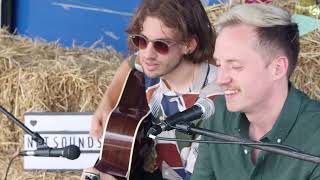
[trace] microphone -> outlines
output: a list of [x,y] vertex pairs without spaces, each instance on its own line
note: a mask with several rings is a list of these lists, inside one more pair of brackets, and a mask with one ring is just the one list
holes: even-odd
[[163,131],[167,131],[173,129],[173,127],[177,124],[183,123],[190,122],[197,119],[206,119],[210,117],[214,113],[215,109],[213,101],[207,98],[199,98],[193,106],[181,112],[179,112],[171,116],[170,116],[163,121],[158,124],[153,126],[148,130],[147,135],[148,137],[153,138],[157,135],[161,133]]
[[46,148],[29,151],[23,151],[19,153],[19,155],[26,156],[31,156],[48,157],[63,157],[67,158],[71,160],[77,159],[80,155],[81,152],[79,147],[74,145],[70,145],[63,148]]

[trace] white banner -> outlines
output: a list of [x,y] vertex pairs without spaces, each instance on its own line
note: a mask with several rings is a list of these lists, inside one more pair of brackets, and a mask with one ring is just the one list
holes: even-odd
[[[24,170],[36,170],[40,169],[51,170],[78,170],[93,166],[98,158],[101,145],[102,145],[100,140],[95,140],[89,136],[89,132],[92,113],[54,113],[48,112],[42,113],[30,112],[24,114],[25,125],[31,130],[40,134],[44,139],[49,147],[56,148],[61,148],[70,145],[75,145],[79,147],[81,151],[80,157],[75,160],[71,160],[61,157],[42,157],[24,156]],[[24,140],[24,150],[27,151],[36,149],[36,142],[32,140],[31,136],[25,133]]]

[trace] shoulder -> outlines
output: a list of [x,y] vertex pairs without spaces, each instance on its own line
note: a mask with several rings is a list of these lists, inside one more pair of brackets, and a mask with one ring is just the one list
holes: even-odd
[[308,147],[308,149],[314,149],[316,148],[318,152],[317,153],[319,156],[320,152],[320,147],[318,148],[314,147],[318,142],[320,138],[320,101],[314,100],[312,99],[304,93],[299,90],[295,89],[295,94],[299,99],[300,97],[300,105],[296,123],[293,129],[294,132],[299,132],[300,136],[305,144],[304,147]]
[[317,126],[320,130],[320,102],[316,100],[314,100],[308,97],[307,95],[303,94],[301,97],[302,100],[300,106],[299,110],[299,114],[298,118],[300,121],[304,121],[307,123],[313,124],[313,126]]
[[313,119],[317,117],[319,118],[319,124],[320,122],[320,101],[312,99],[307,95],[301,91],[295,88],[293,88],[292,87],[295,98],[299,99],[300,103],[299,112],[300,116],[311,116],[310,118],[314,117],[313,118]]
[[217,76],[217,67],[214,65],[210,64],[208,65],[209,69],[209,75],[208,73],[209,81],[210,82],[211,82],[215,80]]
[[128,57],[127,60],[129,64],[129,66],[133,69],[135,69],[141,72],[143,72],[143,70],[141,60],[139,57],[139,53],[137,51],[136,53]]
[[301,110],[304,112],[308,113],[312,112],[316,113],[320,113],[320,101],[312,99],[308,96],[302,92],[300,90],[299,93],[301,97],[302,102],[301,105]]

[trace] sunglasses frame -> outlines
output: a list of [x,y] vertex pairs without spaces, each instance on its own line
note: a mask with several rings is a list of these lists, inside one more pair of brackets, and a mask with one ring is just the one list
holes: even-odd
[[[141,34],[130,34],[129,37],[131,42],[134,47],[140,50],[142,50],[146,48],[150,42],[151,42],[154,49],[159,53],[164,55],[169,53],[171,45],[172,46],[177,44],[179,43],[169,40],[163,40],[159,39],[151,40],[149,39],[145,36]],[[143,39],[146,43],[146,47],[145,48],[141,48],[137,45],[135,44],[133,39],[136,37]],[[167,50],[163,51],[158,48],[160,47],[158,47],[154,44],[158,42],[158,43],[162,43],[167,46]]]

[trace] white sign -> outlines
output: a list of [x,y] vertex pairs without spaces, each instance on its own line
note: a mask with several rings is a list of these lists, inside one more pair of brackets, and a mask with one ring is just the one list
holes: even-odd
[[[25,125],[34,132],[38,132],[44,139],[49,147],[56,148],[61,148],[70,145],[75,145],[79,147],[81,151],[80,157],[75,160],[71,160],[61,157],[44,157],[24,156],[24,170],[36,170],[40,169],[51,170],[78,170],[93,166],[99,157],[100,148],[102,144],[100,140],[95,140],[89,136],[89,132],[92,114],[93,113],[61,113],[45,112],[41,113],[35,112],[24,113]],[[28,134],[24,134],[24,151],[36,150],[36,142],[32,140],[31,136]]]

